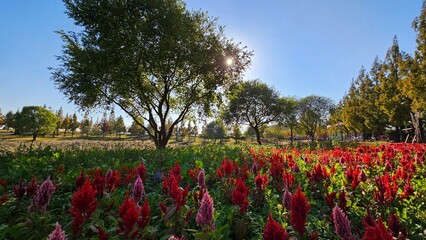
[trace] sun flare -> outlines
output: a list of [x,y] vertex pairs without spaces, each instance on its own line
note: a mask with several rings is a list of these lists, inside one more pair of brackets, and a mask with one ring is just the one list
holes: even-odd
[[226,64],[229,66],[231,66],[233,63],[233,59],[231,58],[227,58],[226,60]]

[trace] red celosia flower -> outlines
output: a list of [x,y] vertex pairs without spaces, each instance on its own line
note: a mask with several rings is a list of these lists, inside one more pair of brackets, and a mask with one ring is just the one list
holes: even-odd
[[393,240],[393,239],[392,235],[388,232],[382,221],[381,217],[379,215],[378,223],[373,226],[366,225],[366,229],[363,238],[365,240]]
[[358,176],[358,180],[361,182],[365,182],[367,180],[367,176],[363,170],[362,169]]
[[38,185],[36,181],[34,176],[33,176],[31,181],[28,185],[26,189],[27,196],[29,197],[33,196],[36,192],[38,188]]
[[178,210],[183,206],[186,204],[188,193],[189,195],[189,185],[182,191],[183,190],[179,190],[179,192],[178,196],[175,200],[176,206],[177,206],[177,210]]
[[283,173],[282,178],[284,183],[284,187],[288,189],[292,189],[293,188],[293,184],[295,179],[294,175],[286,171],[286,172]]
[[61,228],[61,226],[57,221],[56,224],[55,230],[50,233],[48,237],[48,240],[66,240],[65,230],[64,232]]
[[3,180],[0,180],[0,186],[5,187],[7,186],[7,181]]
[[398,187],[396,183],[396,179],[394,177],[391,181],[391,179],[388,173],[385,173],[384,177],[376,176],[375,182],[376,180],[377,189],[374,194],[373,197],[379,205],[384,205],[392,201],[398,190]]
[[97,169],[95,173],[95,176],[92,182],[92,188],[95,189],[99,196],[100,195],[102,198],[104,191],[105,181],[105,177],[104,177],[101,169]]
[[145,164],[142,161],[141,164],[137,167],[136,171],[138,175],[139,175],[143,182],[146,182],[147,174],[147,172]]
[[414,189],[409,180],[408,181],[404,187],[403,194],[402,192],[401,199],[409,198],[408,197],[414,194]]
[[388,222],[388,226],[391,231],[393,236],[396,238],[398,238],[398,236],[401,230],[401,225],[399,221],[397,215],[396,217],[395,212],[393,212],[389,215]]
[[75,184],[76,188],[79,188],[85,183],[86,179],[84,172],[84,168],[83,168],[80,175],[79,175],[75,181]]
[[147,226],[148,223],[150,218],[150,211],[148,198],[147,198],[144,204],[140,209],[140,215],[138,221],[138,227],[142,229]]
[[309,235],[309,239],[311,240],[315,240],[318,239],[318,232],[314,232],[316,233],[312,233]]
[[255,184],[258,190],[265,190],[266,187],[268,183],[268,178],[267,174],[264,174],[263,176],[260,174],[258,174],[255,178]]
[[73,222],[73,231],[77,236],[81,229],[82,224],[91,217],[92,213],[96,210],[97,205],[95,197],[96,195],[96,190],[93,189],[88,178],[86,180],[82,187],[77,190],[73,195],[72,202],[72,206],[70,212],[73,217],[74,217]]
[[343,190],[339,195],[339,206],[342,211],[346,212],[348,209],[347,205],[346,194],[345,190]]
[[138,207],[135,203],[133,199],[129,198],[126,196],[125,200],[119,208],[119,215],[121,219],[121,221],[119,224],[119,228],[121,233],[127,234],[131,232],[132,232],[134,225],[137,223],[138,219]]
[[350,223],[347,217],[343,211],[336,205],[333,210],[332,213],[333,222],[334,222],[335,231],[340,238],[342,240],[351,240],[352,238],[351,232]]
[[160,202],[160,209],[163,215],[165,215],[167,211],[167,206],[162,202]]
[[265,226],[263,234],[263,239],[266,240],[284,240],[288,238],[288,234],[284,228],[283,229],[282,225],[275,221],[272,216],[269,212],[268,221]]
[[364,226],[370,226],[372,227],[376,225],[374,224],[376,224],[374,219],[371,215],[369,208],[370,207],[367,207],[367,211],[366,216],[364,216],[362,221]]
[[176,162],[172,169],[169,170],[169,174],[170,176],[174,176],[177,181],[177,183],[180,183],[181,179],[182,181],[181,170],[180,165]]
[[120,185],[121,181],[121,177],[119,171],[115,170],[113,172],[110,168],[105,177],[106,183],[107,188],[110,193],[111,193]]
[[108,238],[108,237],[105,231],[99,226],[97,227],[98,231],[98,239],[101,240],[107,240]]
[[326,193],[325,198],[327,204],[330,208],[331,209],[333,208],[335,204],[334,201],[336,197],[337,193],[335,192],[331,192],[330,194]]
[[310,210],[310,205],[309,205],[306,197],[302,191],[301,190],[300,183],[298,187],[298,188],[294,194],[292,196],[290,204],[290,222],[293,227],[300,236],[304,235],[306,230],[305,227],[306,220],[307,218],[307,214]]
[[240,208],[240,212],[243,213],[247,210],[249,203],[247,199],[249,193],[249,189],[240,178],[237,181],[236,188],[233,190],[232,195],[232,203],[239,206]]
[[13,188],[15,196],[18,199],[20,199],[24,197],[26,191],[25,186],[24,186],[22,181],[21,180],[19,184],[14,186]]
[[312,172],[306,171],[306,176],[309,178],[310,182],[311,183],[317,182],[316,183],[320,182],[324,179],[328,178],[329,176],[325,167],[320,164],[318,164],[313,167]]
[[223,177],[223,173],[218,167],[216,170],[216,174],[219,179],[221,179]]
[[9,201],[10,198],[7,194],[0,197],[0,206],[4,204],[5,202]]
[[230,176],[234,170],[234,167],[232,163],[228,158],[229,157],[224,157],[226,158],[222,161],[221,166],[223,173],[227,175],[228,176]]

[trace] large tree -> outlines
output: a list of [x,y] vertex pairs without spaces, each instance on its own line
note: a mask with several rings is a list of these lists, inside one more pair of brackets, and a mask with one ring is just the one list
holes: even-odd
[[74,113],[72,117],[71,123],[70,125],[70,129],[72,134],[72,138],[74,136],[74,132],[76,131],[80,124],[79,124],[76,113]]
[[278,100],[278,106],[280,109],[279,117],[278,120],[279,124],[284,126],[290,129],[290,138],[291,144],[293,144],[294,136],[294,129],[297,127],[298,123],[298,113],[299,103],[297,99],[293,97],[283,97]]
[[5,116],[5,123],[7,127],[7,129],[8,131],[10,127],[16,127],[14,126],[15,124],[15,114],[11,111],[9,111]]
[[257,143],[261,145],[261,133],[260,129],[270,123],[277,120],[279,115],[279,109],[278,105],[279,93],[268,86],[268,85],[257,80],[253,80],[249,81],[242,81],[231,93],[229,97],[229,103],[224,113],[225,120],[228,122],[233,122],[239,124],[248,124],[253,129],[256,134]]
[[315,135],[317,131],[320,127],[324,127],[330,114],[331,110],[335,109],[333,101],[329,98],[320,96],[311,95],[301,99],[299,105],[299,121],[302,127],[311,139],[311,141],[315,141]]
[[416,139],[419,143],[424,137],[422,133],[421,116],[424,115],[426,107],[426,1],[424,1],[420,15],[413,22],[413,27],[417,34],[417,46],[413,57],[409,57],[404,63],[403,68],[405,75],[400,86],[403,95],[412,100],[411,109],[411,121],[415,130]]
[[[118,106],[146,131],[159,149],[166,147],[176,125],[180,123],[191,110],[203,110],[207,113],[217,98],[218,91],[223,91],[232,79],[237,79],[249,65],[252,53],[224,36],[223,28],[217,25],[216,20],[208,17],[206,13],[199,11],[188,11],[183,1],[175,0],[149,1],[145,0],[113,0],[109,1],[97,0],[64,0],[68,15],[80,26],[81,33],[59,31],[64,43],[63,54],[57,58],[61,63],[60,67],[52,69],[53,79],[60,90],[74,103],[84,109],[113,103]],[[148,125],[144,126],[138,119],[144,119]],[[167,125],[168,120],[171,124]]]
[[401,68],[401,65],[407,57],[405,53],[400,51],[397,39],[395,35],[392,45],[387,52],[381,68],[381,72],[379,82],[380,95],[378,101],[380,108],[387,117],[390,124],[396,128],[396,133],[395,140],[402,141],[402,128],[407,124],[410,119],[410,99],[404,97],[399,87],[402,82],[403,72]]
[[15,119],[17,128],[20,133],[24,133],[28,132],[32,133],[33,139],[31,140],[35,141],[37,137],[41,134],[46,134],[51,133],[55,130],[56,126],[58,120],[56,115],[50,111],[45,108],[38,106],[24,106],[22,111],[17,114]]

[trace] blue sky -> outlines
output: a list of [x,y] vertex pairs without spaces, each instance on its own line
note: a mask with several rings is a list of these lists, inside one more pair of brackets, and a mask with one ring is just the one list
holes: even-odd
[[[313,94],[329,97],[336,101],[340,100],[349,86],[351,79],[356,77],[362,65],[369,69],[376,55],[383,59],[392,42],[393,36],[397,35],[401,49],[411,54],[415,47],[415,34],[411,27],[412,20],[420,13],[422,0],[360,0],[352,1],[330,0],[302,0],[298,1],[280,0],[261,1],[257,0],[188,0],[187,8],[196,10],[201,9],[208,12],[210,16],[219,18],[218,23],[226,26],[225,35],[255,51],[251,68],[245,73],[246,79],[258,78],[278,90],[282,95],[302,97]],[[75,30],[72,20],[67,18],[62,1],[56,0],[30,1],[22,0],[3,1],[0,8],[0,107],[3,114],[10,110],[14,111],[27,105],[45,105],[57,109],[62,106],[65,112],[72,113],[77,109],[73,104],[69,104],[62,93],[57,90],[50,78],[49,68],[59,65],[54,56],[61,54],[61,40],[54,30]],[[117,111],[116,116],[121,113]]]

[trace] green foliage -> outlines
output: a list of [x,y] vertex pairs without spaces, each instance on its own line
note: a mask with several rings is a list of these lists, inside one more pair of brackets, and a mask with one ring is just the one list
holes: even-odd
[[378,100],[380,109],[385,113],[390,123],[397,127],[402,127],[409,121],[409,117],[411,100],[403,97],[402,93],[398,87],[401,83],[403,73],[401,70],[401,63],[407,58],[406,54],[400,51],[397,38],[395,37],[392,45],[388,50],[384,61],[382,65],[379,81],[380,95]]
[[301,126],[306,133],[311,138],[311,142],[315,140],[315,136],[317,132],[320,128],[325,128],[325,125],[329,117],[331,112],[334,107],[334,103],[330,98],[319,96],[312,95],[301,99],[299,105],[299,121]]
[[16,127],[19,132],[24,133],[31,133],[33,136],[33,141],[35,141],[38,135],[47,134],[53,133],[57,125],[58,120],[55,114],[44,108],[39,106],[25,106],[19,114],[15,114],[16,119]]
[[[184,3],[178,0],[156,1],[123,1],[119,0],[107,1],[82,1],[64,0],[67,13],[82,30],[78,33],[61,31],[59,33],[64,42],[63,54],[57,58],[61,63],[60,67],[52,70],[52,78],[60,90],[73,102],[82,108],[88,108],[104,105],[115,104],[135,120],[142,119],[147,122],[148,126],[139,125],[147,132],[158,148],[165,148],[175,128],[184,119],[190,111],[202,110],[208,114],[212,105],[220,99],[218,94],[242,74],[249,64],[252,53],[239,45],[226,38],[221,27],[204,12],[187,10]],[[226,64],[226,59],[232,59],[232,66]],[[166,124],[171,119],[171,125]]]
[[221,139],[225,138],[225,128],[223,123],[224,122],[218,119],[207,124],[205,128],[205,132],[204,134],[207,138],[212,139]]
[[240,124],[248,124],[255,131],[258,144],[261,144],[260,128],[278,119],[279,112],[280,110],[278,104],[279,95],[278,92],[271,88],[266,83],[262,83],[258,80],[253,80],[249,81],[243,81],[239,83],[239,85],[232,90],[229,97],[229,103],[224,113],[225,122],[232,122]]

